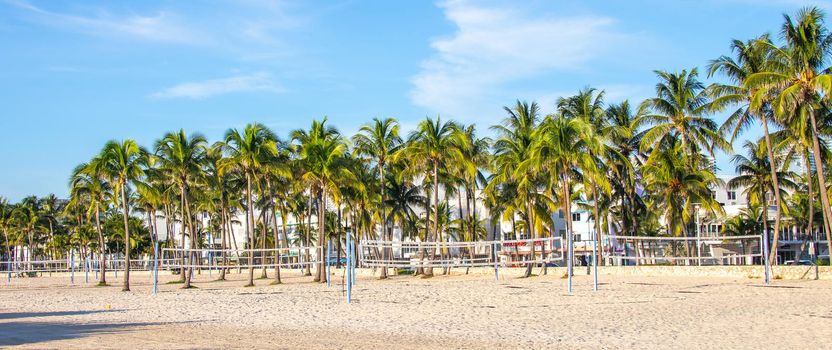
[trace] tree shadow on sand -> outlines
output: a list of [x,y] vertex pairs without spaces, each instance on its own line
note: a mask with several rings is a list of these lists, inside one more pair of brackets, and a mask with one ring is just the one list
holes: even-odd
[[87,310],[65,311],[39,312],[22,312],[0,313],[0,320],[7,320],[21,318],[53,317],[84,315],[102,313],[114,313],[127,311],[122,309],[116,310]]
[[0,320],[14,320],[7,322],[0,322],[0,348],[8,346],[31,344],[53,341],[66,340],[99,335],[127,333],[133,332],[143,327],[162,325],[167,323],[78,323],[63,321],[27,321],[22,319],[55,316],[69,316],[108,312],[120,312],[118,310],[110,311],[71,311],[49,312],[17,313],[6,313],[0,314]]

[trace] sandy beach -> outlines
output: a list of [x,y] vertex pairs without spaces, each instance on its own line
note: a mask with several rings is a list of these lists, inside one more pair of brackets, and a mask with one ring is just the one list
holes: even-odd
[[[347,305],[338,274],[332,286],[311,283],[295,271],[286,271],[283,285],[269,285],[270,280],[260,280],[255,288],[242,288],[244,275],[230,274],[231,281],[211,282],[217,274],[196,276],[198,289],[182,290],[178,284],[161,283],[159,293],[152,296],[150,276],[136,272],[133,292],[123,293],[118,286],[104,287],[84,286],[83,279],[76,276],[76,286],[70,286],[68,277],[15,278],[10,286],[0,286],[0,348],[59,349],[139,348],[157,349],[266,348],[306,349],[311,348],[611,348],[740,348],[827,347],[832,336],[831,280],[777,281],[767,288],[757,279],[682,277],[631,277],[603,276],[600,292],[592,292],[590,276],[576,276],[574,294],[565,293],[566,280],[553,274],[525,279],[507,277],[497,283],[491,275],[464,276],[458,271],[453,275],[427,279],[399,275],[383,282],[369,277],[359,278],[352,303]],[[160,279],[165,283],[178,278],[166,273]]]

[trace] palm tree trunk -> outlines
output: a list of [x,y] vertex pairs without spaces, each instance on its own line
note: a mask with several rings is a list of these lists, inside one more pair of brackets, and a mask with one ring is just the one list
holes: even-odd
[[[318,277],[317,282],[326,283],[326,271],[324,263],[325,257],[325,249],[327,249],[325,230],[326,198],[326,190],[322,185],[319,200],[318,235],[318,244],[320,253],[317,265],[318,269],[317,273]],[[327,260],[325,263],[330,264]]]
[[[438,161],[433,161],[433,180],[434,184],[433,193],[433,207],[434,227],[433,238],[438,240],[439,234],[439,230],[438,201],[439,203],[438,194],[439,185],[438,168]],[[425,270],[425,276],[433,276],[433,268],[429,268]],[[435,259],[435,249],[432,249],[431,260]],[[428,241],[432,241],[429,238]]]
[[[261,251],[260,255],[262,268],[260,279],[267,279],[267,265],[266,260],[267,256],[266,247],[268,224],[267,216],[268,210],[268,205],[264,205],[261,209],[261,240],[262,238],[261,247]],[[261,196],[265,197],[262,192]]]
[[[808,204],[808,234],[811,235],[813,234],[814,207],[813,181],[813,180],[808,154],[804,154],[804,161],[807,180]],[[826,235],[829,235],[828,230]]]
[[311,226],[312,220],[311,216],[312,212],[313,194],[312,188],[310,188],[309,193],[308,199],[307,216],[307,228],[305,234],[305,247],[304,251],[306,258],[305,263],[306,261],[304,276],[311,276],[311,253],[309,250],[311,246],[310,237],[311,239]]
[[598,187],[593,179],[593,190],[592,188],[593,196],[593,205],[595,220],[594,224],[595,228],[595,239],[596,251],[595,262],[598,263],[602,262],[603,260],[601,245],[601,217],[599,214],[598,202],[599,200],[597,190],[598,192]]
[[221,219],[221,256],[222,266],[220,270],[220,276],[218,280],[222,281],[226,280],[227,252],[227,237],[228,233],[226,229],[227,220],[226,219],[226,213],[225,200],[224,195],[222,195],[221,202],[221,209],[220,213]]
[[[246,196],[247,204],[246,213],[248,217],[247,222],[247,232],[249,240],[249,247],[254,250],[255,244],[255,240],[253,208],[252,197],[251,170],[246,171]],[[248,273],[248,282],[246,286],[254,286],[254,256],[252,251],[248,255],[248,262],[249,266]]]
[[[534,239],[534,231],[533,229],[534,225],[534,221],[532,217],[532,208],[531,199],[526,201],[526,230],[530,239]],[[536,251],[535,242],[531,240],[531,251],[530,260],[527,264],[526,272],[524,273],[524,277],[530,277],[532,273],[533,265],[532,261],[536,260]]]
[[[809,107],[809,113],[811,122],[812,130],[813,151],[815,160],[815,166],[819,181],[819,194],[821,201],[825,224],[832,229],[832,210],[830,207],[825,176],[819,144],[818,137],[818,132],[814,110]],[[830,240],[830,229],[826,230],[827,241],[832,248],[832,240]]]
[[106,286],[106,256],[105,252],[106,246],[104,241],[104,237],[100,221],[100,208],[99,204],[96,204],[95,216],[96,226],[96,230],[98,235],[99,241],[100,263],[99,286]]
[[[267,186],[270,196],[270,202],[272,210],[271,212],[272,216],[273,230],[273,234],[275,253],[275,280],[271,283],[276,284],[280,284],[281,282],[280,269],[281,257],[279,239],[278,225],[277,221],[276,212],[277,207],[276,198],[272,189],[271,185],[271,181],[267,178]],[[285,233],[285,215],[282,214],[281,216],[284,222],[284,235]]]
[[[386,240],[392,244],[392,234],[388,238],[386,207],[386,193],[384,169],[385,162],[380,159],[378,166],[379,168],[381,200],[381,206],[382,236],[382,240]],[[392,260],[392,247],[388,249],[388,248],[382,248],[382,260]],[[386,267],[381,267],[380,279],[386,279],[388,276],[388,272]]]
[[186,268],[187,274],[183,288],[187,289],[191,287],[191,282],[193,273],[194,257],[194,250],[196,247],[196,233],[194,229],[192,217],[190,210],[190,208],[187,191],[187,184],[183,181],[181,187],[182,202],[183,204],[182,212],[183,218],[183,224],[187,223],[188,231],[190,235],[190,239],[189,246],[191,250],[187,253],[188,268]]
[[573,230],[571,206],[571,195],[568,180],[568,175],[565,170],[562,174],[563,204],[565,214],[567,230],[566,234],[567,236],[567,263],[570,268],[567,274],[571,275],[572,273],[571,267],[573,258],[572,253],[572,244]]
[[130,267],[130,236],[128,218],[129,214],[129,210],[126,196],[125,195],[125,188],[126,184],[122,183],[120,187],[122,204],[123,208],[123,220],[125,232],[125,261],[124,282],[123,286],[122,291],[129,291],[130,289],[129,283]]
[[761,116],[760,120],[761,120],[764,131],[764,135],[770,166],[771,175],[773,184],[773,191],[775,196],[776,206],[776,211],[773,242],[770,257],[771,264],[775,264],[777,260],[773,258],[777,255],[777,243],[779,240],[781,216],[781,199],[775,159],[773,152],[768,129],[767,120],[766,116]]

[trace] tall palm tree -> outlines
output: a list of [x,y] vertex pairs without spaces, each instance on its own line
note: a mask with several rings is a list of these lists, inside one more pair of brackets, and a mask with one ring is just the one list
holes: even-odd
[[[391,156],[397,151],[400,146],[402,141],[399,135],[399,126],[397,121],[392,118],[388,118],[381,120],[374,118],[372,124],[362,126],[359,131],[353,138],[354,147],[357,154],[365,156],[376,163],[378,170],[380,185],[381,200],[380,205],[381,212],[382,234],[383,239],[392,240],[391,234],[388,230],[387,225],[388,221],[386,211],[386,203],[385,168]],[[387,278],[387,268],[381,269],[381,279]],[[391,252],[385,249],[383,259],[387,259]]]
[[75,168],[70,179],[70,192],[71,200],[87,204],[86,213],[87,220],[92,221],[90,218],[94,218],[94,226],[98,237],[99,259],[99,285],[103,286],[107,284],[106,279],[106,247],[103,229],[101,224],[102,210],[107,207],[107,200],[106,198],[110,196],[112,189],[110,185],[106,180],[103,165],[103,160],[99,155],[87,163],[82,163]]
[[659,151],[663,143],[667,143],[671,138],[678,138],[680,145],[684,151],[682,155],[686,158],[696,158],[687,161],[692,163],[696,162],[702,151],[707,151],[712,157],[715,149],[730,151],[732,146],[718,133],[717,124],[706,115],[716,108],[712,99],[702,83],[698,79],[698,70],[695,68],[690,71],[684,70],[678,73],[671,73],[663,71],[655,71],[660,80],[656,87],[657,96],[644,101],[642,105],[652,111],[643,115],[644,122],[652,124],[645,132],[642,137],[641,149]]
[[12,207],[8,201],[5,197],[0,197],[0,230],[3,234],[7,257],[9,262],[12,258],[12,252],[9,237],[9,228],[10,230],[12,215],[11,217]]
[[[784,192],[788,189],[796,188],[796,184],[792,180],[793,174],[785,170],[780,170],[783,162],[773,158],[768,158],[766,146],[761,143],[746,141],[743,146],[748,156],[738,154],[733,156],[732,161],[736,166],[735,171],[738,175],[728,182],[728,188],[743,187],[749,203],[763,207],[762,220],[762,228],[768,233],[768,203],[767,194],[775,192]],[[777,254],[778,231],[775,231],[772,247],[773,257]],[[773,176],[770,171],[771,167],[777,170]],[[780,182],[774,182],[774,177],[778,178]]]
[[[156,154],[160,168],[179,188],[183,220],[183,228],[187,227],[190,238],[190,249],[196,248],[197,236],[191,211],[192,205],[188,190],[198,177],[202,177],[207,147],[207,142],[204,136],[197,134],[187,135],[183,128],[177,132],[165,134],[156,144]],[[184,288],[190,288],[193,271],[191,267],[182,271],[184,279]],[[190,252],[186,255],[191,266],[194,259],[194,252]],[[185,233],[183,229],[182,236],[184,246]]]
[[597,153],[602,149],[600,141],[593,132],[591,124],[583,118],[570,118],[559,114],[547,116],[533,136],[535,141],[530,158],[521,163],[517,170],[526,171],[530,170],[553,174],[555,179],[553,189],[559,187],[561,207],[565,215],[567,227],[567,245],[569,249],[569,262],[572,258],[572,247],[573,226],[571,218],[572,195],[571,187],[580,176],[593,177],[599,186],[609,186],[602,175],[598,171],[597,159],[590,154]]
[[322,283],[326,281],[325,270],[323,262],[325,243],[325,224],[326,204],[328,196],[332,196],[335,201],[339,201],[340,191],[339,182],[348,181],[354,177],[351,171],[346,165],[347,145],[343,137],[333,128],[327,126],[325,117],[322,121],[314,121],[309,133],[302,131],[293,131],[293,138],[300,143],[299,159],[304,165],[304,173],[302,177],[305,182],[313,185],[319,195],[318,212],[318,234],[319,256],[315,281]]
[[[225,142],[221,145],[226,155],[220,165],[221,172],[237,169],[244,174],[246,186],[245,193],[246,203],[245,207],[247,218],[247,232],[249,239],[249,249],[255,249],[255,236],[252,187],[261,168],[265,157],[274,155],[278,153],[275,135],[261,123],[247,124],[242,132],[236,129],[229,129],[225,135]],[[248,282],[246,286],[254,286],[254,256],[251,252],[248,256],[249,270]]]
[[[832,48],[832,37],[826,27],[823,11],[815,7],[806,7],[799,12],[795,22],[789,15],[784,15],[784,22],[781,28],[781,35],[787,45],[782,48],[772,48],[774,57],[782,64],[772,65],[764,71],[752,74],[744,81],[744,87],[755,91],[751,104],[751,108],[758,108],[768,101],[767,96],[775,95],[770,102],[776,116],[786,118],[790,113],[810,121],[812,136],[812,148],[815,159],[822,159],[816,116],[819,99],[832,93],[832,77],[826,68],[829,53]],[[827,227],[832,227],[832,217],[823,166],[816,163],[815,165],[822,191],[820,196],[822,209]],[[775,261],[774,249],[770,261]]]
[[129,200],[127,196],[127,187],[140,180],[144,173],[143,165],[147,155],[147,151],[140,147],[134,140],[127,139],[120,142],[116,141],[109,141],[104,147],[101,153],[101,158],[103,162],[103,169],[114,186],[110,185],[117,190],[117,204],[120,203],[123,214],[125,253],[125,265],[123,291],[129,291],[130,262],[131,240],[128,219],[130,215]]
[[[596,89],[588,87],[579,91],[577,95],[566,98],[560,98],[557,103],[559,112],[566,118],[581,118],[589,124],[594,136],[599,138],[598,149],[588,149],[591,156],[596,158],[596,162],[601,172],[607,172],[607,163],[603,160],[611,158],[627,161],[612,148],[605,147],[610,134],[621,132],[615,124],[607,123],[603,100],[604,96],[603,90],[598,93]],[[601,216],[599,212],[599,205],[602,195],[599,195],[599,188],[595,181],[593,175],[587,178],[592,200],[593,219],[595,229],[596,261],[602,261],[601,236],[602,229],[601,224]]]
[[646,206],[637,188],[641,181],[638,169],[647,157],[640,150],[640,145],[642,133],[640,124],[644,121],[641,117],[642,109],[633,113],[629,101],[625,101],[607,107],[605,120],[608,128],[615,131],[609,134],[611,148],[617,152],[617,157],[606,163],[614,176],[610,176],[611,182],[612,196],[616,207],[612,212],[618,212],[622,230],[627,235],[636,236],[640,230],[641,221],[639,217],[646,211]]
[[[504,107],[507,116],[500,125],[492,126],[498,136],[494,143],[493,165],[496,171],[486,187],[486,191],[495,191],[495,187],[502,186],[508,186],[512,188],[517,196],[512,200],[518,203],[511,205],[507,208],[518,208],[517,212],[521,212],[529,219],[533,218],[533,201],[541,184],[542,172],[535,172],[530,167],[521,168],[520,164],[532,157],[532,150],[540,117],[539,112],[539,107],[536,102],[529,103],[517,101],[513,108]],[[534,225],[525,225],[525,231],[530,238],[535,237]],[[527,275],[531,275],[531,271],[527,270]]]
[[[714,174],[710,167],[704,166],[704,160],[700,159],[700,163],[688,163],[685,155],[686,149],[677,137],[670,137],[665,145],[650,155],[642,169],[645,187],[653,210],[659,211],[664,220],[668,234],[674,236],[690,236],[687,231],[696,205],[715,215],[723,212],[722,208],[714,198],[711,189],[720,185],[720,181]],[[690,256],[689,248],[686,244],[688,256]]]
[[[425,172],[427,178],[432,178],[433,194],[433,217],[437,218],[439,207],[440,168],[446,167],[450,162],[461,159],[462,155],[457,147],[460,143],[457,125],[451,121],[442,121],[439,116],[434,120],[427,118],[421,121],[409,136],[407,144],[397,155],[401,160],[405,157],[410,161],[413,168]],[[427,241],[440,240],[439,220],[433,220],[433,235],[426,237]],[[426,276],[432,276],[432,268],[424,272]],[[430,252],[433,256],[435,251]]]
[[[722,56],[710,62],[708,68],[709,77],[719,72],[726,76],[735,85],[725,84],[715,84],[709,88],[717,95],[717,105],[739,105],[720,128],[720,134],[730,133],[730,142],[733,142],[740,133],[755,121],[759,120],[763,128],[766,151],[769,159],[775,159],[769,128],[769,120],[774,118],[768,105],[772,95],[757,95],[756,89],[749,88],[743,85],[751,75],[767,71],[771,67],[777,67],[780,62],[773,58],[773,45],[767,34],[745,42],[738,40],[732,40],[731,49],[736,54],[736,59],[726,56]],[[775,162],[769,162],[776,208],[774,231],[775,250],[779,239],[782,210],[782,204],[780,190]],[[758,98],[765,97],[765,101],[759,101],[754,103],[755,108],[750,108],[756,94]]]

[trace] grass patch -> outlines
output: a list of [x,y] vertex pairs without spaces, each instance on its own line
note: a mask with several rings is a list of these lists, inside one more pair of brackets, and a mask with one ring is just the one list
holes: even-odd
[[779,274],[775,274],[773,277],[773,279],[778,280],[782,280],[783,278],[783,276]]
[[194,285],[190,285],[189,287],[184,287],[184,286],[180,289],[198,289],[198,287]]
[[565,273],[559,278],[563,279],[567,279],[569,277],[568,273]]
[[255,287],[255,284],[253,283],[249,284],[247,284],[242,287],[244,287],[248,288],[249,287]]
[[106,287],[110,286],[110,285],[104,282],[100,282],[95,285],[97,287]]
[[282,281],[273,281],[268,285],[279,285],[283,284]]
[[173,280],[175,281],[170,281],[165,283],[166,285],[183,284],[184,284],[184,281],[180,280]]

